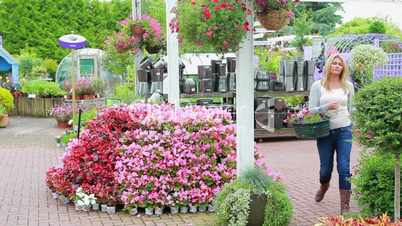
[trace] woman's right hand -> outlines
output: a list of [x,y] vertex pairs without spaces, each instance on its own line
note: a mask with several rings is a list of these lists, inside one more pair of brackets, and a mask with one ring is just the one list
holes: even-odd
[[328,104],[328,110],[336,110],[338,107],[338,103],[335,101]]

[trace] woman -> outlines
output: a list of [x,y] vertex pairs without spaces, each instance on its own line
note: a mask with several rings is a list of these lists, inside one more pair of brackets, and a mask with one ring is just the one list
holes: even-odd
[[315,201],[320,203],[329,187],[333,166],[334,153],[336,152],[337,168],[339,176],[340,205],[342,214],[349,211],[349,205],[351,193],[350,172],[350,157],[352,145],[351,117],[352,107],[352,100],[354,93],[353,84],[346,80],[348,71],[347,65],[342,57],[338,53],[330,56],[326,63],[324,77],[320,80],[314,82],[310,90],[309,105],[309,109],[314,113],[319,112],[329,117],[330,127],[330,135],[317,139],[317,144],[320,161],[320,181],[321,185],[315,196]]

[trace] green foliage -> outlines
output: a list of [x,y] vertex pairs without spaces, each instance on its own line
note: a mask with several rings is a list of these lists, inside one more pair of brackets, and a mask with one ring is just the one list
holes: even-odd
[[263,172],[261,168],[259,168],[255,167],[246,171],[239,177],[239,181],[244,184],[249,184],[251,187],[253,192],[259,194],[266,193],[266,188],[268,184],[272,183],[272,178],[267,175]]
[[[311,34],[319,34],[323,36],[327,35],[335,30],[336,25],[341,23],[342,17],[336,14],[338,10],[342,10],[341,4],[337,3],[326,3],[306,2],[301,3],[303,4],[298,4],[295,9],[295,16],[296,20],[301,16],[299,15],[307,14],[308,18],[306,19],[311,22]],[[292,26],[293,28],[293,23]]]
[[284,99],[287,105],[287,106],[294,107],[299,106],[297,105],[301,104],[305,102],[305,99],[303,95],[295,95],[291,96],[285,96],[280,98]]
[[355,190],[354,194],[363,213],[371,216],[386,213],[391,216],[394,214],[394,181],[395,177],[394,173],[395,159],[392,154],[380,153],[378,152],[373,154],[363,153],[358,166],[356,174],[352,179]]
[[361,143],[370,147],[373,147],[381,151],[390,152],[401,152],[402,130],[402,124],[401,120],[402,116],[402,77],[386,77],[366,86],[358,92],[354,99],[354,105],[356,109],[353,115],[353,119],[356,126],[361,131],[361,135],[357,137]]
[[320,114],[316,113],[317,114],[309,114],[305,115],[304,119],[304,123],[316,123],[322,121],[322,118]]
[[163,36],[162,36],[165,41],[166,39],[166,7],[165,0],[142,0],[141,2],[142,12],[154,18],[160,22],[161,28]]
[[36,50],[32,48],[23,48],[25,49],[21,49],[19,56],[17,56],[17,59],[19,63],[20,67],[20,77],[30,79],[35,78],[32,74],[33,69],[36,67],[40,67],[41,63],[42,63],[42,59],[38,57]]
[[370,24],[369,27],[369,33],[379,33],[383,34],[386,33],[386,28],[384,22],[385,21],[380,20],[376,20]]
[[[87,123],[88,122],[96,117],[97,113],[97,110],[94,106],[92,109],[86,110],[81,113],[81,122],[80,120],[81,127],[85,127]],[[78,125],[78,114],[75,114],[73,117],[73,125],[76,126]]]
[[5,114],[7,114],[7,110],[6,110],[5,106],[1,105],[0,106],[0,118]]
[[95,92],[97,94],[101,96],[102,96],[104,92],[105,84],[103,80],[99,78],[95,78],[97,79],[92,80],[91,84],[93,89]]
[[6,112],[10,112],[13,109],[14,105],[14,99],[12,95],[9,90],[0,87],[0,106],[4,107],[4,109],[2,109]]
[[306,45],[311,45],[311,39],[305,37],[306,35],[310,35],[312,31],[313,23],[311,17],[309,17],[307,13],[304,13],[296,17],[294,21],[293,30],[296,36],[294,41],[292,43],[293,46],[298,48],[301,52],[303,50],[303,46]]
[[[262,193],[267,195],[267,203],[265,209],[265,215],[264,226],[285,226],[289,224],[292,216],[293,208],[289,198],[283,186],[278,182],[273,181],[269,176],[266,176],[262,170],[253,168],[247,171],[237,179],[230,183],[225,185],[217,195],[214,201],[214,206],[218,220],[219,225],[233,225],[242,226],[247,224],[247,216],[246,218],[246,222],[238,220],[243,218],[246,213],[248,217],[248,211],[250,207],[250,194],[260,194]],[[248,196],[248,202],[245,202],[244,197]],[[232,223],[237,221],[237,225]]]
[[25,82],[22,85],[21,91],[26,94],[34,94],[39,97],[45,97],[43,98],[50,97],[60,97],[66,95],[66,92],[60,88],[58,84],[54,82],[50,82],[42,80],[33,80]]
[[293,207],[291,202],[283,186],[279,182],[269,183],[267,190],[271,193],[268,197],[267,204],[265,210],[265,217],[264,226],[284,226],[289,225],[292,217],[293,211]]
[[373,78],[374,67],[377,65],[385,64],[387,60],[387,56],[385,52],[380,48],[376,47],[372,45],[365,44],[363,45],[359,45],[353,48],[351,52],[351,68],[353,72],[352,75],[353,80],[354,80],[359,88],[364,86],[372,82]]
[[265,48],[255,48],[255,54],[259,59],[259,67],[263,70],[269,72],[274,73],[279,76],[280,68],[280,62],[282,58],[282,54],[278,51],[270,51],[269,49]]
[[55,74],[57,70],[58,64],[56,60],[52,59],[46,59],[44,60],[43,60],[41,65],[44,69],[45,68],[47,75],[48,73],[53,80],[55,79]]
[[385,29],[385,34],[396,36],[402,39],[402,32],[398,26],[390,22],[379,18],[373,17],[371,18],[356,18],[338,27],[331,35],[332,36],[342,35],[347,34],[365,34],[370,33],[370,25],[376,22],[381,21],[384,23]]
[[60,138],[59,143],[65,145],[66,145],[73,139],[77,137],[77,132],[72,130],[68,131],[66,131]]
[[133,84],[127,83],[126,84],[120,85],[115,88],[115,94],[113,97],[114,99],[118,99],[122,102],[128,104],[130,104],[135,100],[139,98],[136,96],[135,87]]
[[113,0],[109,1],[91,0],[43,0],[39,1],[33,0],[0,0],[0,30],[3,34],[5,48],[12,54],[16,54],[27,46],[36,48],[39,58],[55,59],[59,61],[68,54],[69,50],[60,47],[57,41],[60,36],[73,32],[84,36],[88,41],[88,47],[93,48],[101,48],[106,37],[117,28],[116,22],[126,17],[130,12],[131,0]]

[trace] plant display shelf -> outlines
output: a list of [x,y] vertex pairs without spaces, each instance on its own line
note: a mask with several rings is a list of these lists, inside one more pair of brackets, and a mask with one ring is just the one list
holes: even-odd
[[[295,138],[296,134],[294,128],[284,128],[278,129],[272,128],[271,130],[261,129],[259,128],[254,130],[254,135],[255,139],[260,140],[264,139],[265,138],[288,138],[286,137]],[[255,96],[258,97],[273,97],[273,98],[277,97],[290,96],[301,95],[308,96],[309,92],[310,91],[255,91]]]

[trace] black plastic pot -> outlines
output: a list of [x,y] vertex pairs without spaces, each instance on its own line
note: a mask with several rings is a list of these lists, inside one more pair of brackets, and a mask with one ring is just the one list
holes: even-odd
[[267,196],[264,194],[251,194],[250,209],[247,226],[262,226],[264,222],[265,216],[265,209],[267,201]]

